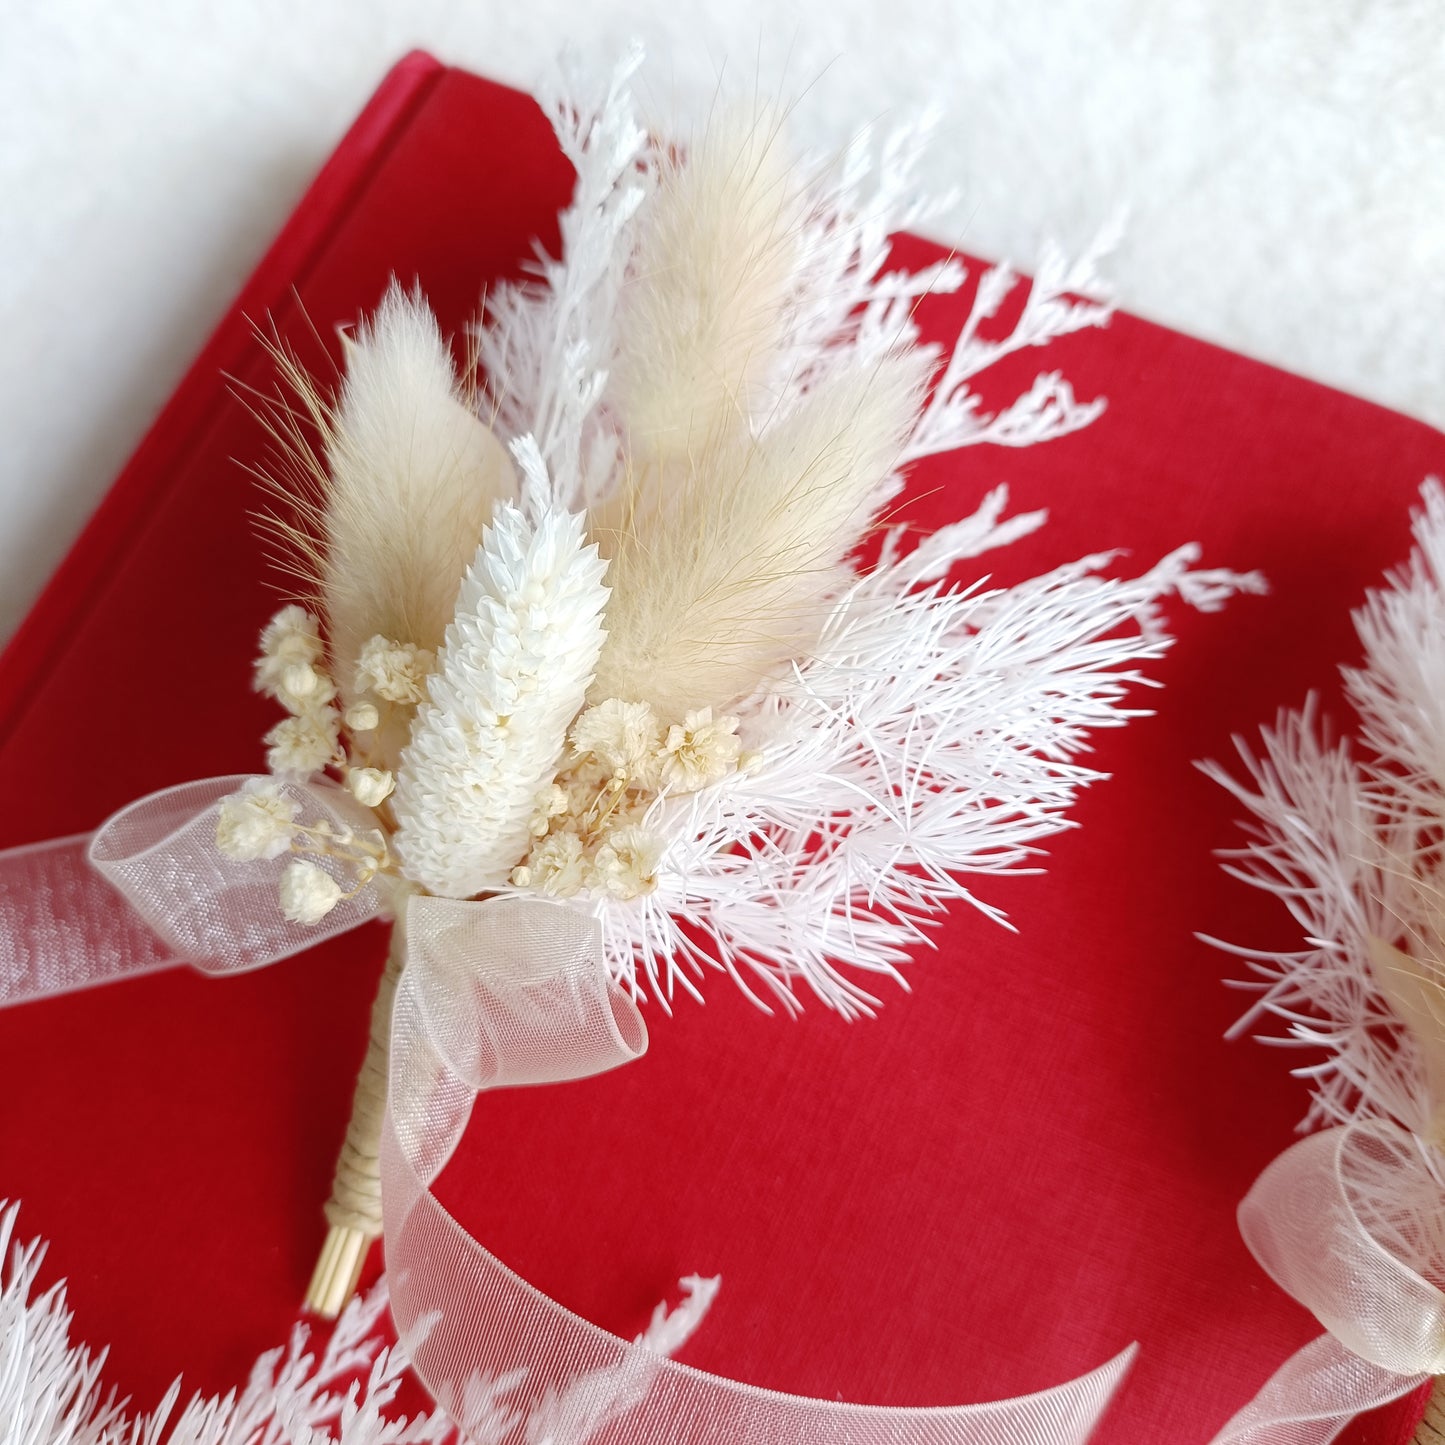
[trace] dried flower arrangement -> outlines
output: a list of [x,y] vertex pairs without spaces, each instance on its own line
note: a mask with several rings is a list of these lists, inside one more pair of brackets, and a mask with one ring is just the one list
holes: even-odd
[[[858,142],[832,167],[792,157],[775,114],[749,112],[715,123],[680,151],[653,145],[636,121],[628,86],[634,59],[594,106],[557,97],[551,115],[577,179],[558,258],[539,253],[532,278],[494,290],[463,375],[422,296],[394,286],[345,348],[345,381],[333,399],[283,356],[303,420],[278,407],[286,507],[277,523],[302,592],[264,631],[255,682],[288,712],[267,737],[273,782],[255,782],[222,805],[216,842],[233,860],[292,856],[279,885],[286,918],[309,925],[364,888],[382,887],[396,915],[409,897],[539,896],[597,919],[608,972],[634,996],[668,1001],[718,967],[761,1005],[796,1010],[799,986],[850,1018],[878,1006],[868,980],[898,971],[946,905],[960,899],[1000,917],[964,880],[1027,866],[1095,772],[1079,761],[1091,730],[1128,719],[1127,691],[1168,645],[1157,606],[1168,593],[1210,610],[1257,577],[1192,569],[1198,550],[1185,546],[1134,580],[1103,576],[1112,554],[1092,556],[1007,590],[949,580],[954,567],[1037,529],[1043,513],[1005,517],[1005,490],[990,491],[972,515],[910,546],[906,528],[881,520],[915,459],[980,443],[1027,446],[1086,426],[1101,410],[1050,373],[1004,410],[985,412],[972,381],[1004,356],[1108,319],[1093,264],[1046,256],[1006,335],[985,335],[1024,282],[1003,266],[979,275],[968,320],[948,353],[921,342],[913,311],[923,296],[960,290],[972,278],[954,258],[911,272],[890,268],[890,234],[930,215],[911,179],[927,126]],[[310,1303],[334,1314],[379,1226],[374,1171],[391,988],[404,961],[394,947]],[[284,786],[330,770],[345,788],[356,823],[306,823]]]
[[[1292,1360],[1238,1421],[1241,1431],[1309,1409],[1339,1430],[1351,1416],[1400,1397],[1443,1369],[1437,1345],[1445,1311],[1445,1008],[1445,937],[1441,820],[1445,815],[1445,490],[1433,478],[1424,485],[1412,556],[1353,615],[1364,661],[1341,669],[1345,695],[1359,720],[1356,736],[1332,737],[1316,697],[1262,731],[1260,752],[1237,739],[1244,779],[1211,762],[1203,769],[1249,809],[1248,842],[1224,853],[1228,873],[1281,899],[1301,932],[1299,947],[1263,950],[1209,940],[1248,962],[1259,997],[1234,1028],[1238,1035],[1264,1018],[1284,1025],[1280,1041],[1318,1056],[1294,1071],[1311,1085],[1312,1101],[1300,1129],[1309,1136],[1270,1166],[1241,1210],[1241,1228],[1262,1265],[1331,1332]],[[1418,1438],[1424,1445],[1445,1437],[1445,1395],[1437,1389]]]

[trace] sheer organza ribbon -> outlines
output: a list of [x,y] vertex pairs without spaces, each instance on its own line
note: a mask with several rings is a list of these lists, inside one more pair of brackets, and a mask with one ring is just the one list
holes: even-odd
[[[474,903],[416,897],[404,909],[407,961],[394,1006],[388,1107],[381,1158],[387,1268],[394,1320],[422,1381],[476,1445],[768,1445],[1084,1445],[1133,1358],[1133,1347],[1083,1378],[1038,1394],[966,1407],[872,1407],[780,1394],[703,1373],[596,1328],[528,1285],[482,1247],[442,1206],[431,1189],[461,1138],[480,1091],[582,1078],[640,1058],[648,1041],[640,1012],[606,972],[596,919],[562,904],[508,897]],[[214,843],[217,805],[247,780],[232,776],[169,789],[123,809],[89,839],[74,838],[0,853],[0,1006],[51,995],[186,961],[210,973],[235,973],[281,960],[384,913],[386,903],[371,886],[345,900],[314,928],[287,923],[280,915],[276,890],[287,858],[243,863],[220,855]],[[344,791],[329,785],[288,785],[304,822],[358,823],[355,806]]]
[[1432,1159],[1413,1136],[1384,1121],[1372,1120],[1309,1135],[1276,1159],[1258,1179],[1238,1210],[1241,1231],[1252,1253],[1277,1284],[1308,1308],[1329,1332],[1293,1355],[1216,1439],[1215,1445],[1329,1445],[1354,1416],[1401,1398],[1445,1370],[1445,1294],[1431,1279],[1445,1277],[1445,1190]]

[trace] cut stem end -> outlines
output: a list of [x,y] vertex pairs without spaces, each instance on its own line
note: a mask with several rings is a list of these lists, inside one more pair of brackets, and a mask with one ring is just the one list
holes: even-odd
[[333,1225],[330,1229],[308,1288],[305,1304],[308,1310],[325,1319],[336,1319],[354,1292],[371,1245],[376,1236],[354,1227]]

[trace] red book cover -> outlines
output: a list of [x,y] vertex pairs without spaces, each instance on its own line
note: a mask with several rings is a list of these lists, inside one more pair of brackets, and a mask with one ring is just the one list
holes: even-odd
[[[630,1337],[683,1273],[721,1274],[722,1294],[683,1360],[764,1387],[869,1403],[940,1406],[1035,1391],[1083,1374],[1137,1339],[1142,1354],[1099,1432],[1106,1445],[1206,1441],[1318,1327],[1267,1280],[1238,1239],[1233,1210],[1260,1169],[1289,1142],[1307,1100],[1280,1053],[1222,1039],[1241,1003],[1219,981],[1234,968],[1193,933],[1288,943],[1283,912],[1221,875],[1210,850],[1234,841],[1232,802],[1191,766],[1332,679],[1355,651],[1348,611],[1408,547],[1408,511],[1425,474],[1445,470],[1445,438],[1420,424],[1126,315],[1001,368],[1000,393],[1056,367],[1109,409],[1086,431],[1024,451],[981,447],[918,467],[906,518],[926,527],[963,515],[1002,480],[1019,510],[1047,507],[1049,525],[997,559],[1001,583],[1113,546],[1146,566],[1183,541],[1201,541],[1208,564],[1264,570],[1272,595],[1236,600],[1223,615],[1180,615],[1152,717],[1100,737],[1094,762],[1115,775],[1089,792],[1039,875],[986,883],[1019,931],[958,910],[873,1021],[849,1024],[816,1008],[797,1021],[760,1014],[720,975],[706,981],[706,1004],[647,1005],[653,1047],[638,1065],[585,1082],[488,1095],[440,1188],[442,1199],[506,1264],[585,1318]],[[318,179],[0,661],[1,846],[87,830],[137,795],[192,778],[258,770],[273,707],[249,688],[254,641],[280,585],[252,525],[267,439],[242,398],[274,381],[256,326],[274,329],[322,379],[338,364],[337,330],[377,303],[391,274],[421,283],[446,328],[458,334],[490,279],[516,274],[537,239],[552,247],[571,174],[529,98],[416,55],[394,70]],[[0,1194],[23,1200],[22,1232],[50,1239],[49,1278],[69,1277],[77,1338],[111,1347],[107,1378],[146,1406],[181,1372],[189,1389],[229,1389],[292,1323],[325,1228],[322,1215],[386,940],[376,926],[256,974],[214,982],[182,969],[0,1012]],[[1407,1440],[1420,1404],[1407,1401],[1344,1438],[1381,1445]],[[968,295],[926,302],[926,334],[951,337]],[[928,259],[935,247],[903,237],[905,260]]]

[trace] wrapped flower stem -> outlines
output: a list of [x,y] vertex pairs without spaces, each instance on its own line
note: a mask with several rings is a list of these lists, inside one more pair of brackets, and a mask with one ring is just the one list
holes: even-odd
[[372,1008],[368,1044],[354,1093],[351,1115],[333,1179],[332,1192],[324,1211],[329,1229],[307,1292],[305,1307],[326,1319],[336,1318],[354,1293],[371,1244],[383,1234],[378,1153],[387,1092],[387,1059],[394,994],[404,966],[405,930],[400,916],[392,925],[389,951]]

